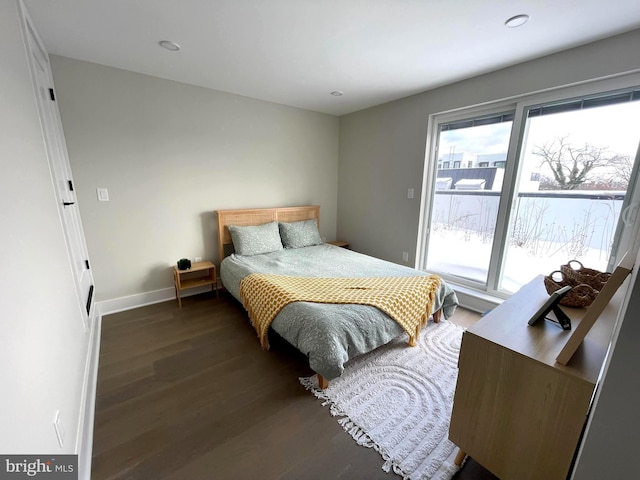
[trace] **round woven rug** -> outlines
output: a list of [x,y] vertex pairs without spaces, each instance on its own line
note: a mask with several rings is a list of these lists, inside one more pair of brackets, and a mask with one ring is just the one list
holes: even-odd
[[464,329],[444,319],[438,324],[431,322],[421,331],[417,347],[407,346],[408,337],[404,335],[381,347],[348,363],[342,376],[332,381],[326,390],[318,390],[316,376],[300,378],[300,382],[328,405],[332,415],[342,417],[338,421],[358,444],[375,449],[386,460],[382,468],[387,472],[392,470],[406,479],[419,480],[449,480],[459,468],[452,463],[458,448],[447,439],[457,375],[457,364],[461,339]]

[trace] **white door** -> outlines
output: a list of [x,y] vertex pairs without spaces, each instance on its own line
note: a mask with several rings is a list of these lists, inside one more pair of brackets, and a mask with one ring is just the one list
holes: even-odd
[[53,182],[66,240],[68,252],[76,285],[85,331],[89,329],[89,321],[94,302],[93,297],[93,279],[78,206],[64,135],[58,109],[48,55],[33,24],[26,11],[23,12],[29,59],[43,133]]

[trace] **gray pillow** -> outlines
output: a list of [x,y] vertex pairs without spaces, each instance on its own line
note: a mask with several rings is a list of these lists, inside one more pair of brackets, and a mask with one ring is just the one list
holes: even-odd
[[278,223],[276,221],[254,226],[239,226],[229,225],[228,228],[232,238],[234,249],[236,254],[250,256],[278,251],[283,249],[278,227]]
[[286,223],[282,222],[279,223],[280,235],[283,244],[285,248],[298,248],[321,244],[323,243],[319,233],[316,219],[312,219],[295,222]]

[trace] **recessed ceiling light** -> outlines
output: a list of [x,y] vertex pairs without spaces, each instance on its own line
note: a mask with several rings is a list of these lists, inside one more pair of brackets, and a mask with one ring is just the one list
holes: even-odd
[[171,51],[176,51],[180,50],[180,46],[174,42],[166,40],[159,41],[159,45],[164,48]]
[[520,14],[515,16],[514,16],[505,21],[505,25],[509,28],[514,28],[519,27],[525,24],[529,19],[529,15],[525,14]]
[[334,91],[333,92],[332,90],[331,95],[336,96],[338,97],[343,95],[343,92],[338,90]]

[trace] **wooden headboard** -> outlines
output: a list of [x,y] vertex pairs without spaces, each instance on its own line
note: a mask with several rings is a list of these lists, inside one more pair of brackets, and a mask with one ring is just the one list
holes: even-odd
[[311,219],[317,219],[319,229],[320,225],[320,206],[316,205],[305,206],[274,208],[263,208],[231,210],[217,210],[218,230],[218,260],[221,261],[225,256],[225,246],[233,243],[227,226],[232,225],[245,226],[258,225],[274,221],[288,222],[292,222]]

